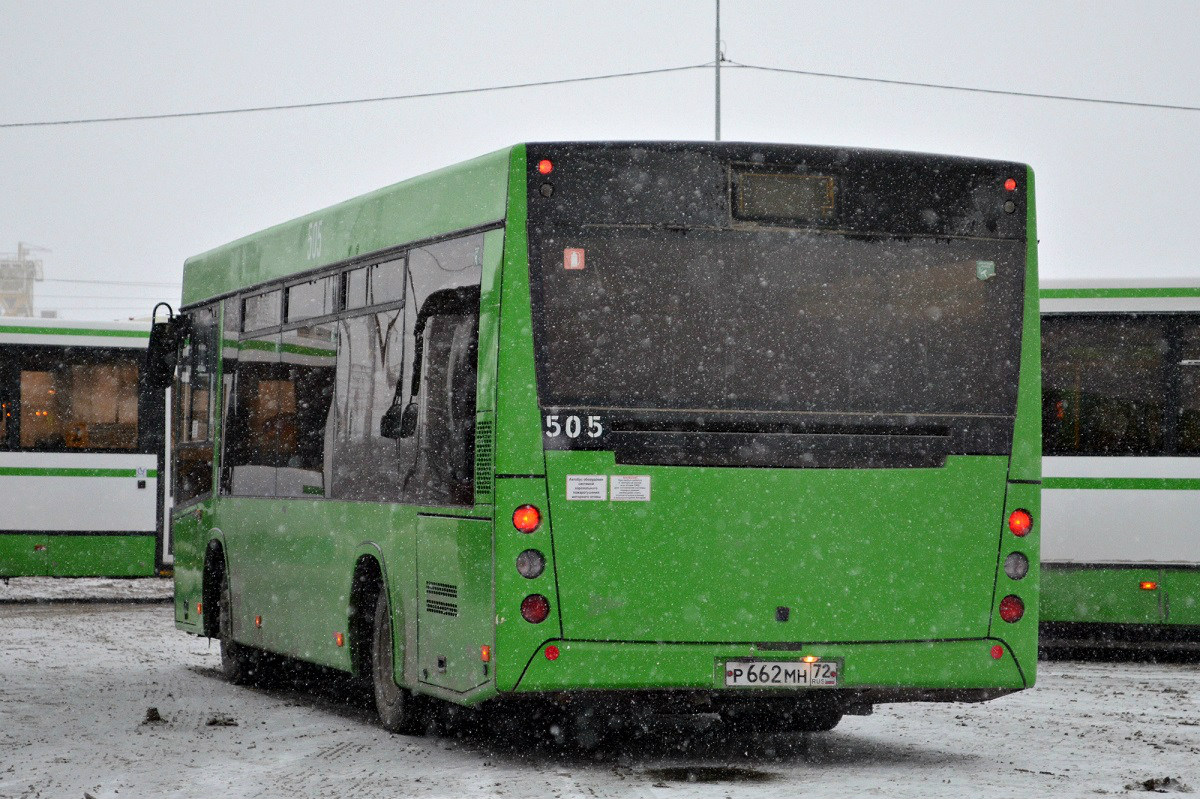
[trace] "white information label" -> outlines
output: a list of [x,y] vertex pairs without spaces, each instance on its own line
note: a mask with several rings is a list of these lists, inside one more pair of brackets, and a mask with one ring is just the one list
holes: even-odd
[[566,475],[566,499],[572,500],[605,501],[608,497],[608,479],[606,475]]
[[611,500],[616,501],[650,501],[651,487],[651,480],[649,476],[612,475],[611,480]]

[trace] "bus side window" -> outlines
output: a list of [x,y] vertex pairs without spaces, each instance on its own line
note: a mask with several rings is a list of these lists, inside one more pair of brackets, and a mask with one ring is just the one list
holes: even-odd
[[434,505],[472,505],[474,495],[473,477],[475,399],[477,380],[478,314],[443,314],[428,317],[423,333],[421,373],[417,401],[419,410],[416,436],[418,444],[417,459],[409,487],[414,503]]
[[213,448],[213,428],[217,347],[217,326],[214,308],[206,308],[191,312],[191,332],[182,350],[173,391],[174,399],[174,501],[178,506],[209,494],[212,490]]

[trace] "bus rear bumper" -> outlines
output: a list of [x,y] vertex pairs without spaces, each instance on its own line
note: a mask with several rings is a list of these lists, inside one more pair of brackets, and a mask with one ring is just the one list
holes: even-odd
[[[928,642],[884,642],[806,645],[798,649],[777,649],[778,645],[614,642],[555,640],[546,641],[531,658],[511,690],[518,692],[661,690],[693,689],[709,692],[752,694],[810,692],[834,692],[855,703],[918,701],[982,701],[1029,687],[1020,664],[1006,643],[993,637],[976,639]],[[838,662],[838,682],[835,688],[726,688],[725,677],[727,662],[739,660],[800,661],[805,655]],[[548,647],[558,648],[554,660],[546,656]]]

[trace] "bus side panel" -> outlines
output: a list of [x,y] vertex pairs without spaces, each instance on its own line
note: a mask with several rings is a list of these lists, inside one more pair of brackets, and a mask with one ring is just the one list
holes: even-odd
[[1042,621],[1053,622],[1104,623],[1117,624],[1159,624],[1162,620],[1162,589],[1146,590],[1140,587],[1144,582],[1158,585],[1160,569],[1154,566],[1094,567],[1047,563],[1043,565]]
[[174,542],[174,554],[175,622],[177,628],[198,634],[202,629],[202,587],[204,560],[208,543],[212,537],[213,501],[209,501],[193,504],[181,511],[173,511],[171,515],[171,532]]
[[[1200,625],[1200,569],[1164,569],[1160,587],[1164,594],[1163,600],[1165,620],[1170,625]],[[1200,628],[1196,631],[1200,638]]]
[[156,540],[153,535],[92,535],[88,536],[54,536],[48,539],[49,569],[50,576],[65,577],[101,576],[114,577],[142,577],[155,575]]
[[1041,440],[1042,402],[1041,379],[1041,334],[1038,285],[1037,241],[1033,169],[1027,168],[1027,184],[1026,259],[1027,263],[1018,401],[1009,478],[1013,480],[1036,481],[1041,479],[1041,463],[1042,445]]
[[[507,228],[501,282],[501,312],[499,336],[498,385],[503,387],[497,395],[497,441],[495,468],[497,474],[528,475],[545,475],[545,463],[542,442],[540,413],[538,407],[532,336],[526,197],[525,149],[523,145],[514,148],[512,156]],[[497,506],[498,517],[503,518],[513,510]]]
[[0,578],[27,576],[49,576],[48,544],[49,536],[35,532],[0,535]]

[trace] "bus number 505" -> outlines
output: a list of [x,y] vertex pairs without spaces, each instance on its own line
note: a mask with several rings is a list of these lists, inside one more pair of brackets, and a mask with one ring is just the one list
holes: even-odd
[[[546,435],[552,438],[565,434],[569,438],[579,438],[583,430],[583,421],[580,416],[572,415],[566,416],[561,423],[559,414],[545,416],[545,429]],[[592,415],[586,417],[586,433],[589,438],[598,438],[603,432],[600,416]]]

